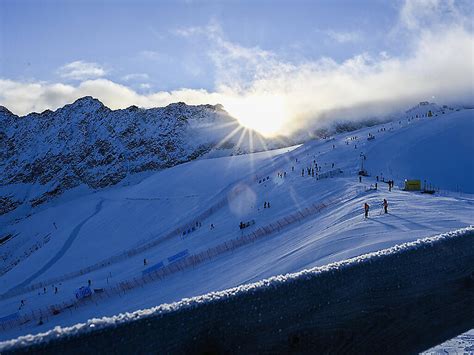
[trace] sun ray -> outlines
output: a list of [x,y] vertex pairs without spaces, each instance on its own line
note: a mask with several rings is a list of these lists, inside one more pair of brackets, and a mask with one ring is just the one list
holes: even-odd
[[238,133],[238,131],[244,129],[243,127],[239,125],[222,139],[220,142],[215,145],[213,149],[219,149],[223,145],[229,141],[234,135]]

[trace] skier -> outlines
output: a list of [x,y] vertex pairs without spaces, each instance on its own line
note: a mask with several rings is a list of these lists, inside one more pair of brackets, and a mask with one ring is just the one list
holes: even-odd
[[379,177],[377,175],[376,177],[376,181],[378,182],[379,181]]
[[270,208],[270,203],[268,201],[267,204],[268,208]]
[[267,202],[264,202],[264,208],[267,208]]
[[360,175],[359,177],[359,183],[363,182],[362,181],[362,177]]
[[368,218],[369,210],[370,206],[366,203],[364,203],[364,206],[365,218]]
[[377,190],[378,186],[377,182],[376,184],[375,182],[375,190]]
[[389,192],[391,192],[392,186],[391,180],[389,180],[388,183],[389,188]]
[[387,214],[388,212],[388,203],[386,199],[384,199],[383,202],[384,213]]
[[89,278],[88,283],[89,288],[91,285],[91,280]]
[[304,169],[302,169],[302,175],[300,176],[304,177]]
[[59,293],[58,292],[58,288],[56,286],[55,288],[55,294]]
[[147,264],[147,260],[145,257],[143,261],[145,267]]
[[332,163],[332,167],[333,169],[335,164],[333,163]]

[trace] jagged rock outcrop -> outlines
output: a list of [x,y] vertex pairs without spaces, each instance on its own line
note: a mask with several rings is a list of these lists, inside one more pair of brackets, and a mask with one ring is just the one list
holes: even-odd
[[[224,111],[221,105],[208,105],[190,106],[180,102],[160,108],[143,109],[135,106],[119,110],[112,110],[105,106],[98,100],[91,97],[84,97],[55,111],[48,110],[41,113],[34,113],[21,117],[15,115],[6,108],[0,106],[0,187],[13,184],[32,184],[44,186],[36,196],[30,196],[28,202],[33,206],[39,205],[73,187],[84,184],[94,189],[116,184],[129,174],[150,170],[162,169],[200,157],[213,149],[230,149],[229,154],[250,150],[244,141],[236,148],[239,134],[229,137],[231,132],[240,126],[238,122]],[[6,213],[18,206],[18,202],[0,194],[2,205],[0,212]],[[265,148],[257,143],[253,148],[254,152]],[[262,142],[263,138],[259,139],[253,139],[254,142]]]

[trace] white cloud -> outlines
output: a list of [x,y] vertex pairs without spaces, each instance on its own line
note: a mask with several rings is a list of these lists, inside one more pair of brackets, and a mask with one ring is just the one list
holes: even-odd
[[139,88],[143,90],[147,90],[151,89],[152,85],[148,83],[140,83],[139,86]]
[[342,44],[347,43],[353,43],[361,41],[362,37],[361,33],[356,31],[348,32],[329,30],[327,30],[323,32],[331,39],[336,41],[337,42]]
[[79,60],[66,64],[58,69],[58,73],[61,77],[66,79],[83,80],[94,78],[102,77],[106,74],[106,70],[97,63],[90,62],[86,62]]
[[162,57],[160,53],[156,51],[150,50],[144,50],[140,52],[139,51],[139,56],[142,58],[149,60],[157,60],[161,58]]
[[131,74],[123,75],[121,79],[124,81],[134,81],[147,80],[149,79],[149,75],[145,73],[133,73]]

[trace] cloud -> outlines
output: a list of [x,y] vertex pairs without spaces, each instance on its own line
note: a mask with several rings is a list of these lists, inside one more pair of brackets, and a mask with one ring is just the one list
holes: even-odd
[[251,124],[260,118],[277,121],[283,134],[314,126],[325,120],[347,118],[356,119],[384,115],[397,110],[403,110],[419,101],[428,100],[434,96],[442,103],[474,103],[474,36],[465,12],[454,2],[421,1],[406,1],[401,8],[399,20],[394,30],[406,40],[406,46],[401,54],[382,51],[378,54],[362,53],[339,63],[329,57],[295,63],[282,60],[276,53],[257,47],[246,47],[228,40],[216,21],[203,28],[194,28],[186,33],[190,40],[195,40],[194,36],[200,36],[201,43],[207,43],[206,49],[215,69],[216,82],[213,90],[183,88],[178,90],[140,93],[127,86],[104,79],[85,80],[75,85],[39,82],[26,83],[0,79],[0,103],[19,114],[59,107],[82,96],[91,95],[98,98],[111,108],[122,108],[134,105],[145,107],[163,106],[172,102],[183,101],[189,104],[220,103],[232,114],[244,122]]
[[147,80],[149,79],[149,75],[145,73],[131,73],[133,74],[128,74],[121,77],[122,80],[127,82],[128,81],[134,81]]
[[337,42],[342,44],[347,43],[353,43],[361,41],[362,37],[361,33],[356,31],[350,32],[342,32],[330,30],[324,31],[324,33],[331,39]]
[[150,50],[144,50],[140,52],[139,51],[139,56],[142,58],[149,60],[157,60],[161,58],[162,57],[160,53],[156,51]]
[[58,69],[58,74],[63,78],[67,79],[80,80],[84,80],[94,78],[102,77],[106,74],[106,70],[96,63],[90,62],[86,62],[79,60],[66,64]]

